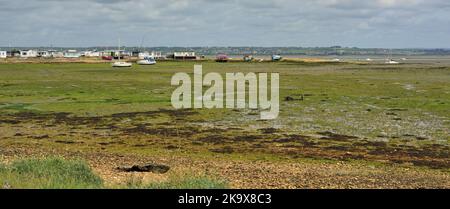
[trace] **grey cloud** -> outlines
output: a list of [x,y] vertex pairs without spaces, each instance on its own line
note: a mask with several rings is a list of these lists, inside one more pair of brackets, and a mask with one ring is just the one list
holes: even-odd
[[284,46],[320,46],[339,45],[369,47],[450,47],[447,41],[450,30],[450,15],[448,11],[450,4],[447,0],[375,0],[371,1],[349,0],[248,0],[244,1],[232,0],[213,1],[209,0],[81,0],[77,1],[65,0],[0,0],[0,16],[9,18],[0,20],[0,47],[10,44],[20,46],[41,46],[52,45],[73,46],[114,45],[120,36],[127,45],[139,45],[144,36],[146,46],[192,46],[223,45]]

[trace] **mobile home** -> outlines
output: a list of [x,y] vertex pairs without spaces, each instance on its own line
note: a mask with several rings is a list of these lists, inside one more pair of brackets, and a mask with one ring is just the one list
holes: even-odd
[[162,53],[163,52],[156,51],[152,51],[151,53],[146,51],[144,52],[139,52],[138,57],[140,58],[138,59],[143,59],[149,57],[151,57],[155,59],[161,59],[163,58]]
[[139,59],[143,59],[149,57],[150,57],[150,53],[148,52],[139,52],[138,57]]
[[20,51],[16,50],[9,50],[11,51],[7,51],[7,57],[19,57],[20,55]]
[[38,57],[41,57],[46,58],[51,57],[51,54],[47,51],[38,51]]
[[161,51],[152,51],[151,53],[151,57],[155,58],[156,59],[163,59],[163,56]]
[[101,53],[97,51],[85,51],[84,54],[85,57],[100,57],[101,55]]
[[0,58],[7,58],[7,51],[0,51]]
[[173,56],[173,59],[180,60],[195,60],[197,58],[195,52],[174,52],[172,56]]
[[20,53],[20,57],[23,58],[33,58],[38,56],[38,51],[34,50],[21,50]]
[[48,52],[50,56],[51,57],[56,58],[60,58],[64,57],[64,53],[62,52],[60,52],[56,50],[48,50]]
[[77,51],[77,50],[69,50],[65,52],[64,55],[65,58],[78,58],[82,55],[78,52]]

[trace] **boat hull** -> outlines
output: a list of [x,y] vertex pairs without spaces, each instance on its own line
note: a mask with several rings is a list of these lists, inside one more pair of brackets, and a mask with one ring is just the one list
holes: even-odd
[[132,67],[132,64],[131,63],[121,62],[115,62],[117,63],[113,63],[112,66],[113,67]]
[[154,65],[157,63],[155,61],[151,61],[141,60],[136,63],[139,65]]

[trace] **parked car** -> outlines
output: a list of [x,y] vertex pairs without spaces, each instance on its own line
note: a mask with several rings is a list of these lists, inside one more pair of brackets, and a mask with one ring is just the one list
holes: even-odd
[[111,56],[102,56],[102,60],[113,60],[113,57]]
[[228,62],[229,59],[227,55],[225,54],[218,54],[216,57],[216,62]]

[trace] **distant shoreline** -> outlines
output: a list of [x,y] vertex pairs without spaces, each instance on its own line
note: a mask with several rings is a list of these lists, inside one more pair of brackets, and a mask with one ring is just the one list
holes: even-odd
[[[347,55],[335,56],[337,55],[319,56],[291,55],[284,55],[282,60],[279,62],[304,63],[323,63],[336,64],[343,63],[366,64],[384,64],[388,56],[380,55],[354,55],[356,56]],[[0,64],[55,64],[74,63],[97,64],[108,64],[114,61],[108,60],[104,60],[100,57],[61,58],[45,58],[41,57],[27,58],[9,57],[0,59]],[[415,64],[438,63],[450,63],[450,55],[411,55],[407,56],[403,55],[391,55],[390,59],[396,60],[403,64]],[[205,56],[200,56],[193,60],[181,60],[167,59],[167,58],[156,60],[159,62],[214,62],[216,58],[214,55],[207,55]],[[251,63],[266,62],[272,62],[270,55],[254,55]],[[242,55],[230,55],[228,62],[245,62]],[[137,57],[125,57],[124,60],[131,62],[135,62],[140,59]]]
[[[392,55],[415,56],[429,56],[433,55],[440,56],[450,55],[450,48],[398,48],[394,49],[384,48],[368,48],[346,47],[337,46],[327,47],[249,47],[245,46],[241,47],[160,47],[145,47],[131,46],[133,47],[120,46],[123,50],[132,52],[139,51],[156,51],[161,52],[164,54],[176,52],[192,51],[199,55],[209,56],[223,53],[231,56],[251,54],[252,55],[271,55],[275,54],[286,55],[317,56],[381,56]],[[0,46],[0,50],[26,50],[30,49],[39,50],[51,50],[64,51],[68,50],[87,51],[93,51],[116,50],[118,46],[103,46],[81,47],[59,47],[55,46],[49,47],[10,47]]]

